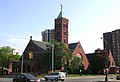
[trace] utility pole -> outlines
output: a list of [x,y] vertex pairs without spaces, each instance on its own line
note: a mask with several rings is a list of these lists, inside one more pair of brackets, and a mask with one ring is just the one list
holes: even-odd
[[52,44],[52,72],[54,72],[54,44]]
[[21,66],[21,73],[23,73],[23,55],[22,53],[22,57]]

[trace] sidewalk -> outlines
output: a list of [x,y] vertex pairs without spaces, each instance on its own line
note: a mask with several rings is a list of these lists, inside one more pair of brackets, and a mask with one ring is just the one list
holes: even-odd
[[13,78],[0,78],[0,82],[13,82]]
[[[104,81],[105,75],[100,75],[98,76],[84,76],[70,77],[66,77],[66,79],[78,79],[79,78],[83,79],[94,78],[101,78],[103,80],[97,81],[91,81],[94,82],[106,82]],[[13,80],[14,74],[10,74],[12,75],[2,75],[0,78],[0,82],[13,82]],[[120,80],[116,80],[116,76],[112,76],[108,75],[108,82],[120,82]],[[44,78],[39,78],[42,80],[44,80]]]
[[[79,79],[77,78],[84,79],[88,79],[91,78],[89,79],[98,78],[102,80],[100,81],[99,82],[104,82],[105,80],[105,75],[100,75],[98,76],[84,76],[72,77],[66,77],[66,79]],[[115,81],[120,82],[120,80],[116,80],[116,76],[114,76],[108,75],[108,81],[113,82],[117,82]],[[94,82],[98,82],[99,81],[92,81]]]

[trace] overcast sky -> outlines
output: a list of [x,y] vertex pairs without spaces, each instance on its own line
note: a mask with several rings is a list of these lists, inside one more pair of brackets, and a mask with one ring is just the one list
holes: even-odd
[[95,49],[99,48],[103,49],[103,41],[99,38],[102,37],[104,32],[109,32],[120,28],[120,0],[0,0],[0,46],[10,46],[21,51],[23,51],[25,48],[27,44],[30,39],[30,35],[31,37],[32,35],[34,40],[42,41],[41,31],[43,31],[46,29],[53,29],[54,27],[54,21],[57,17],[60,11],[60,4],[64,5],[63,6],[63,16],[69,19],[69,43],[72,43],[80,41],[81,44],[85,52],[86,53],[90,53],[94,52]]

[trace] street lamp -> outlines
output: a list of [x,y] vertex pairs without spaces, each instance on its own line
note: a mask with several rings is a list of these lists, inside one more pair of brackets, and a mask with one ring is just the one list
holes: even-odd
[[52,72],[54,72],[54,44],[52,44]]
[[21,66],[21,73],[23,73],[23,55],[22,53],[22,57]]
[[108,81],[108,70],[110,69],[106,68],[105,71],[106,76],[105,77],[105,82]]
[[[108,73],[109,69],[107,68],[108,64],[107,60],[106,59],[105,66],[105,73],[106,77],[105,75],[105,81],[108,81]],[[104,40],[101,36],[101,39],[103,39],[103,43],[104,42],[106,46],[105,49],[107,52],[107,58],[108,56],[108,44],[105,38]]]
[[83,71],[80,69],[80,76],[82,76],[81,72]]

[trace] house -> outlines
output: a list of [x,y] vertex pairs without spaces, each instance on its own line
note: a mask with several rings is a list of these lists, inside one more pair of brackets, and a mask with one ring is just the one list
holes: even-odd
[[[44,61],[43,57],[44,52],[45,54],[46,48],[47,43],[34,40],[33,41],[31,36],[29,43],[28,41],[28,44],[25,49],[19,61],[13,61],[13,72],[25,72],[23,73],[27,72],[25,73],[29,72],[38,74],[45,73],[46,69],[45,71],[45,64],[44,66],[45,60]],[[23,64],[23,70],[22,67],[22,62]]]

